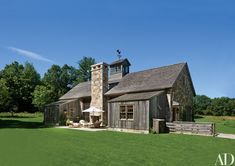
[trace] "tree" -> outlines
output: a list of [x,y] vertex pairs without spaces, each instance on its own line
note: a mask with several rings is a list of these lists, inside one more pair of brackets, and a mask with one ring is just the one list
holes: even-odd
[[212,100],[211,104],[208,109],[212,111],[214,115],[219,116],[223,116],[221,115],[227,116],[225,115],[229,116],[232,115],[232,110],[234,109],[233,107],[233,103],[231,99],[227,97],[222,97],[220,98],[216,98]]
[[76,79],[77,81],[78,74],[77,70],[73,67],[66,64],[61,68],[60,66],[56,65],[52,65],[52,66],[47,72],[42,80],[43,85],[50,86],[57,90],[57,98],[64,94],[69,90],[70,90],[75,83]]
[[32,103],[41,111],[43,111],[44,106],[49,103],[54,101],[57,100],[57,95],[56,97],[55,90],[54,91],[53,87],[42,85],[37,85],[33,93],[33,101]]
[[95,62],[94,58],[89,57],[85,57],[77,63],[80,65],[78,70],[73,67],[66,64],[62,67],[61,67],[57,65],[52,65],[50,69],[46,72],[42,80],[42,84],[37,86],[34,92],[33,93],[33,104],[37,107],[42,110],[43,106],[52,102],[56,101],[63,95],[67,92],[78,83],[81,82],[87,81],[91,79],[91,70],[90,66],[94,64]]
[[60,66],[58,65],[52,65],[50,69],[48,69],[48,70],[45,74],[42,80],[42,84],[45,86],[54,88],[55,90],[56,88],[57,93],[55,97],[57,100],[58,98],[58,97],[64,93],[66,93],[63,91],[67,91],[63,89],[65,88],[61,86],[61,79],[60,79],[62,71],[61,70]]
[[34,112],[36,111],[33,104],[32,103],[32,98],[33,98],[32,94],[36,86],[40,84],[40,76],[35,69],[33,65],[27,62],[26,62],[23,70],[21,79],[22,83],[21,91],[22,97],[21,95],[22,99],[20,106],[20,110],[22,110],[28,112]]
[[6,85],[6,79],[5,81],[2,77],[0,80],[0,112],[5,111],[6,111],[9,106],[10,97],[9,92],[9,90],[7,86]]
[[91,80],[91,65],[95,64],[96,63],[94,58],[90,57],[83,57],[83,59],[78,62],[79,67],[78,74],[79,76],[77,80],[77,83],[83,82]]
[[46,72],[42,80],[42,84],[36,87],[36,88],[33,94],[33,103],[38,109],[42,110],[45,105],[58,100],[58,99],[72,88],[78,76],[77,71],[74,67],[73,67],[66,64],[62,67],[61,67],[57,65],[52,65],[50,69]]
[[67,90],[69,90],[76,85],[76,80],[77,80],[79,76],[78,74],[78,70],[71,66],[69,66],[66,64],[60,69],[62,70],[61,75],[61,83],[64,88],[65,86]]
[[37,84],[39,84],[40,80],[40,76],[36,71],[32,64],[26,62],[25,65],[20,64],[16,61],[9,65],[6,65],[4,69],[2,70],[0,74],[1,84],[1,91],[5,91],[5,96],[7,92],[7,100],[3,100],[1,101],[5,103],[4,104],[2,103],[0,108],[5,111],[9,111],[13,113],[16,112],[21,112],[25,111],[30,112],[36,111],[33,105],[32,104],[32,93],[34,90]]
[[8,102],[8,108],[5,108],[9,111],[12,112],[12,116],[14,112],[16,112],[20,111],[19,108],[20,103],[22,100],[22,93],[21,89],[23,85],[21,79],[24,68],[24,66],[15,61],[11,64],[10,65],[6,65],[4,69],[2,70],[1,75],[0,77],[4,79],[6,81],[5,85],[7,85],[9,92],[9,97],[10,95]]
[[211,99],[205,95],[198,95],[194,97],[193,102],[193,108],[195,113],[198,114],[207,114],[207,109],[208,107],[211,103]]
[[66,64],[62,67],[61,67],[57,65],[52,65],[50,69],[46,72],[42,80],[42,84],[36,87],[36,88],[33,94],[33,104],[37,107],[42,110],[43,106],[52,102],[56,101],[63,95],[67,92],[78,83],[81,82],[87,81],[91,79],[91,65],[95,64],[95,59],[94,59],[90,57],[83,57],[83,59],[78,62],[79,66],[78,70],[73,67]]
[[198,96],[194,97],[193,107],[196,114],[217,115],[215,116],[230,116],[235,114],[235,99],[230,98],[226,97],[215,98],[211,99],[208,97],[204,95],[196,95]]
[[231,99],[229,102],[229,106],[231,107],[231,115],[233,115],[234,117],[235,113],[235,99]]

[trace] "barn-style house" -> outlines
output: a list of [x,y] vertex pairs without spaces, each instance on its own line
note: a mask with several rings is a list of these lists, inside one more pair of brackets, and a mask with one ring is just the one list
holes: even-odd
[[[114,130],[127,131],[133,131],[148,132],[152,127],[152,123],[153,119],[164,119],[168,122],[177,121],[193,121],[193,109],[192,111],[193,98],[195,95],[195,91],[187,63],[182,63],[170,65],[137,72],[130,73],[129,70],[131,63],[126,59],[121,59],[110,64],[103,63],[99,63],[91,66],[91,81],[81,83],[62,96],[58,102],[52,103],[46,106],[45,110],[44,119],[45,123],[50,123],[59,124],[62,116],[66,115],[71,120],[83,119],[85,121],[97,120],[102,121],[102,125]],[[94,107],[100,110],[103,110],[103,112],[96,113],[96,115],[83,111],[91,107]]]

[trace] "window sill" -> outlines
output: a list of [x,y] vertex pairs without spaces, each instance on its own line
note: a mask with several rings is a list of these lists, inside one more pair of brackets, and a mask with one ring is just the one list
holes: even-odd
[[134,121],[134,119],[120,119],[118,120],[125,121]]

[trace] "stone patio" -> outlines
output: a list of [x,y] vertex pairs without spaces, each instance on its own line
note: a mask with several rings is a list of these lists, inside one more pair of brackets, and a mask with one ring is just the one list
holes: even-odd
[[71,129],[85,131],[97,132],[98,131],[105,131],[108,129],[106,128],[81,128],[83,127],[79,128],[74,128],[66,126],[59,126],[55,128]]

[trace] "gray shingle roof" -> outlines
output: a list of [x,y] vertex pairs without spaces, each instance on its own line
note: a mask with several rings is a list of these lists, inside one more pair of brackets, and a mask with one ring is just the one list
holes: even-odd
[[126,61],[127,64],[130,65],[131,65],[127,58],[123,59],[120,59],[111,63],[110,65],[109,63],[110,66],[118,64],[120,64]]
[[131,73],[124,76],[117,86],[116,86],[106,93],[106,95],[111,95],[128,93],[132,92],[151,91],[149,90],[154,91],[169,88],[171,88],[182,70],[186,63],[178,63],[180,64],[176,64],[157,68],[142,71],[138,72]]
[[75,99],[83,97],[87,97],[91,96],[91,82],[84,82],[82,83],[81,83],[77,85],[61,97],[60,96],[60,100],[66,99],[64,100],[71,99]]
[[164,93],[164,91],[156,91],[152,92],[148,92],[136,93],[125,94],[116,98],[109,100],[109,102],[116,102],[127,101],[131,101],[146,100],[151,99],[153,97],[162,93]]
[[[80,83],[73,88],[61,97],[60,96],[60,100],[76,99],[79,98],[86,97],[90,97],[91,95],[91,82],[82,82],[84,83]],[[117,80],[109,80],[109,84],[113,83],[117,83],[121,80],[119,79]]]
[[57,102],[53,102],[46,105],[46,107],[52,106],[56,106],[64,103],[67,101],[55,101]]
[[122,80],[120,79],[113,79],[108,81],[109,84],[116,83],[120,82]]
[[[84,97],[90,97],[91,95],[91,82],[82,82],[84,83],[80,83],[73,88],[61,97],[60,96],[60,100],[76,99]],[[117,80],[109,80],[109,84],[116,83],[117,83],[121,80],[119,79]]]
[[[178,64],[177,64],[146,70],[138,72],[130,73],[125,76],[120,80],[119,84],[106,93],[106,95],[110,95],[121,94],[137,92],[146,91],[156,91],[168,88],[171,88],[176,80],[181,71],[186,64],[187,63],[180,63]],[[86,97],[90,97],[91,95],[91,82],[85,82],[79,84],[72,89],[60,98],[60,100],[76,99],[79,98]]]
[[75,101],[78,99],[74,99],[72,100],[61,100],[54,102],[50,103],[47,105],[45,106],[48,107],[53,106],[57,106],[69,103],[70,102]]

